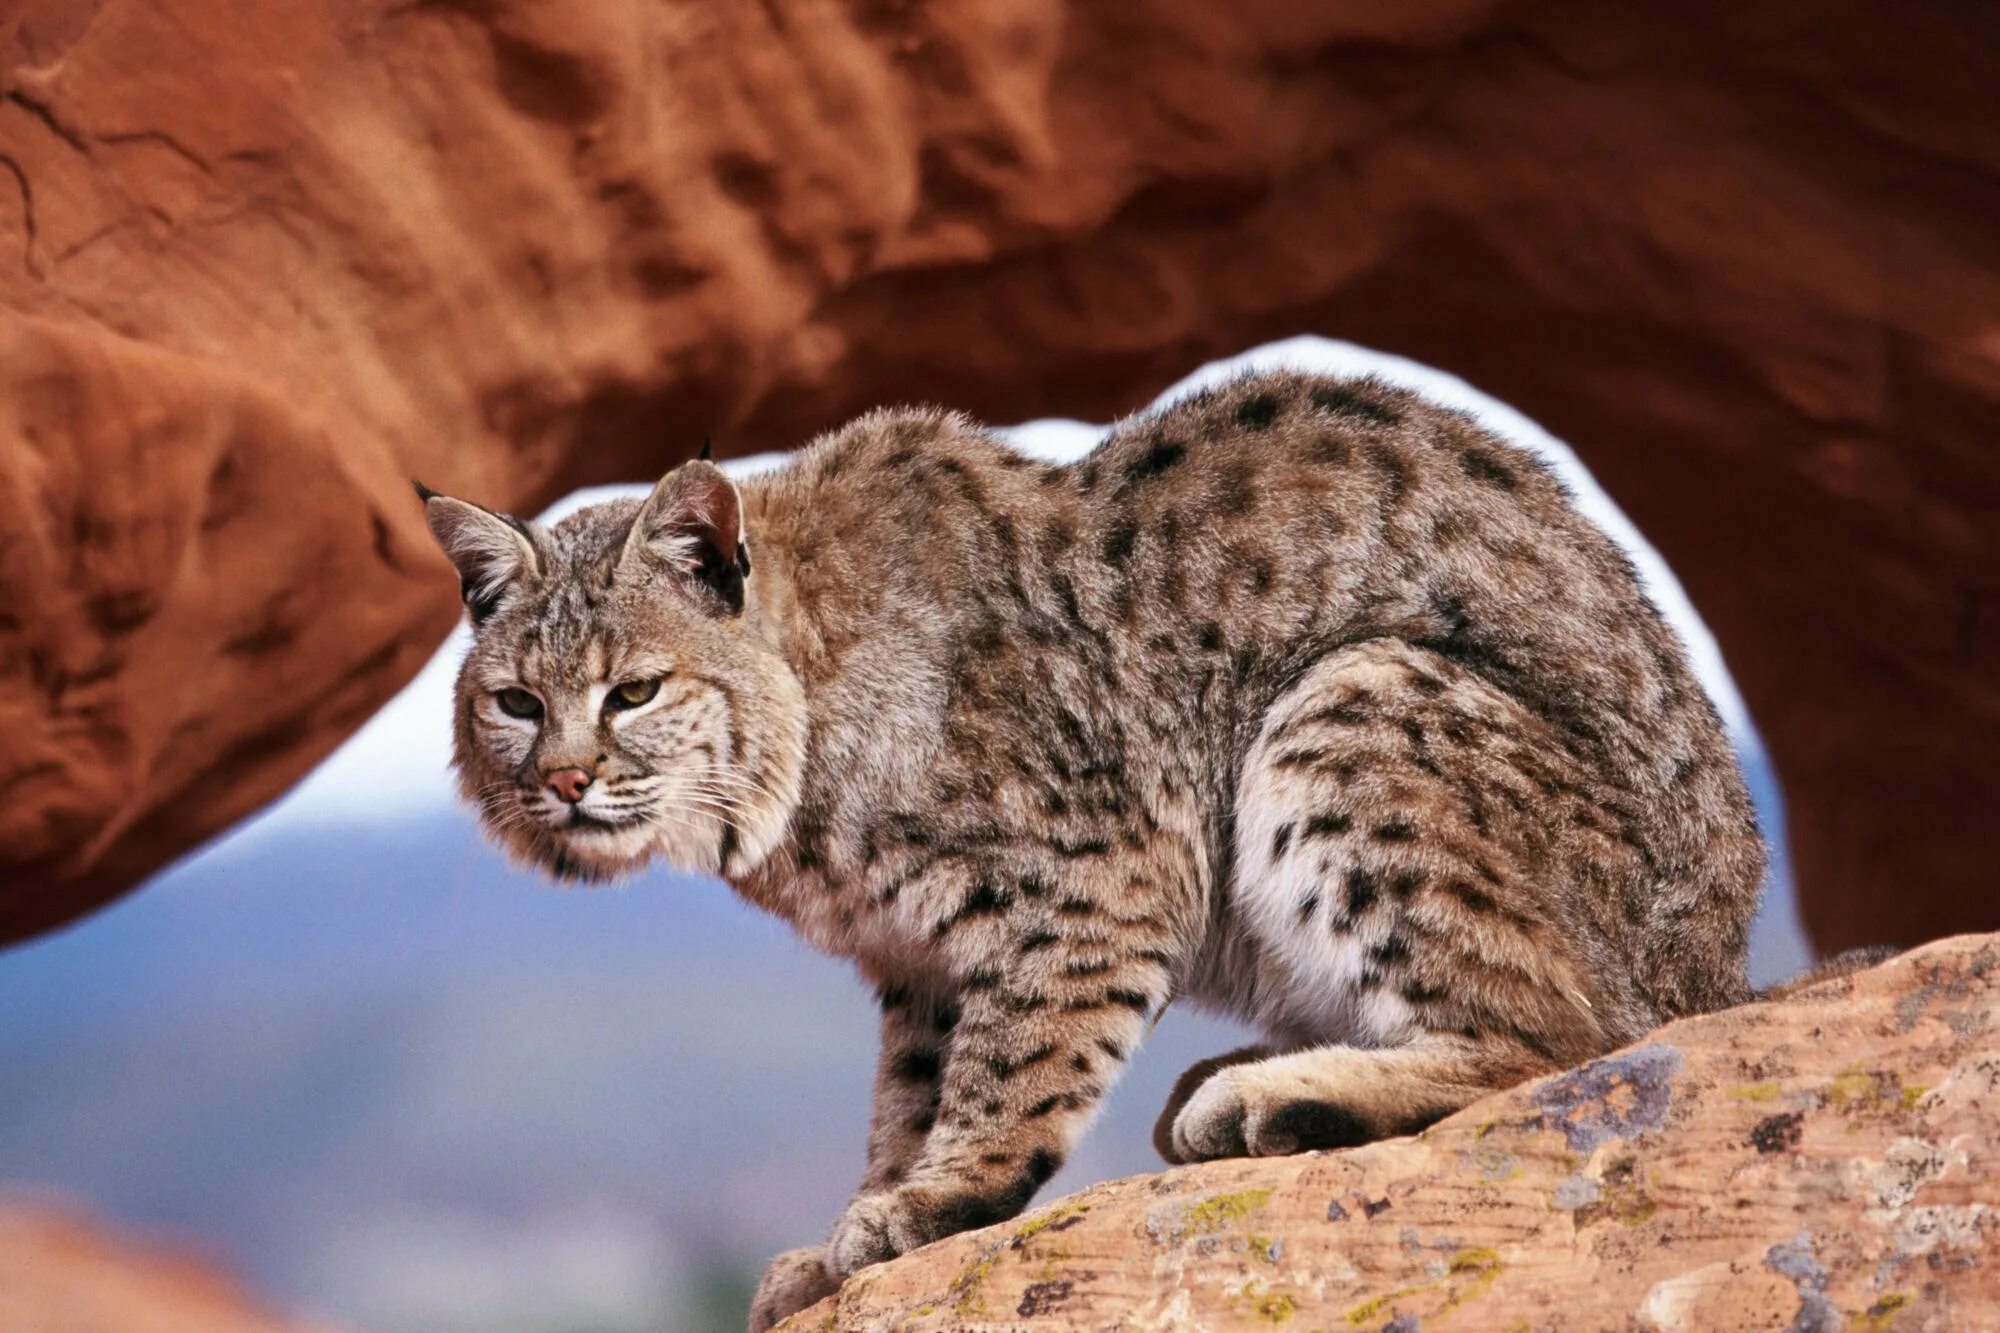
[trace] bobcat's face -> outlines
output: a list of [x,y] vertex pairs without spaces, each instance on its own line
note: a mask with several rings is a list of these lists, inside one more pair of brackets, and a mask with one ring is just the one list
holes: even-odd
[[747,555],[735,490],[713,466],[696,462],[671,473],[644,503],[621,501],[586,509],[545,531],[440,495],[426,499],[431,527],[460,572],[476,632],[456,685],[455,758],[462,790],[494,837],[517,856],[568,879],[608,879],[657,856],[680,868],[741,876],[782,841],[802,769],[806,709],[799,683],[778,652],[745,619]]

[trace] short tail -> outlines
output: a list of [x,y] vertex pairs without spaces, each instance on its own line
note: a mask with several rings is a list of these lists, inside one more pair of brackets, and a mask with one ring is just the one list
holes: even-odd
[[1817,984],[1854,974],[1885,962],[1905,951],[1899,946],[1877,945],[1848,950],[1818,963],[1797,976],[1759,992],[1758,998],[1762,1000],[1784,999]]

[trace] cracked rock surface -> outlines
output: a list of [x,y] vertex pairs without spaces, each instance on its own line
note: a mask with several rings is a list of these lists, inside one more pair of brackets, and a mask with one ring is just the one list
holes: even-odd
[[1814,936],[1826,947],[1996,927],[1988,816],[2000,799],[2000,476],[1990,445],[2000,434],[2000,8],[1839,3],[1535,4],[991,0],[677,5],[610,0],[12,0],[0,18],[0,940],[28,937],[104,903],[294,782],[409,676],[453,621],[452,581],[423,534],[406,479],[527,511],[584,482],[650,478],[712,432],[732,450],[778,448],[881,401],[933,398],[1001,422],[1050,413],[1105,420],[1205,359],[1301,330],[1345,337],[1456,371],[1568,438],[1670,559],[1719,637],[1786,780],[1795,859]]
[[792,1332],[999,1328],[1189,1330],[1270,1327],[1415,1333],[1607,1329],[1699,1333],[1736,1329],[1974,1330],[2000,1325],[2000,974],[2000,936],[1964,936],[1787,999],[1675,1023],[1625,1051],[1478,1103],[1420,1135],[1336,1153],[1214,1163],[1099,1185],[998,1226],[952,1238],[854,1275],[839,1293],[780,1326]]

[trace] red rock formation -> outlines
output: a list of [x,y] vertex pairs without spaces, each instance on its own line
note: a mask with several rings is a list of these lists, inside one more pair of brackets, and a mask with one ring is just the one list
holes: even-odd
[[196,1258],[173,1255],[103,1232],[78,1216],[16,1200],[0,1202],[0,1329],[39,1333],[296,1333],[310,1333],[306,1325],[260,1310],[233,1283]]
[[524,509],[582,482],[652,475],[710,430],[736,448],[774,447],[885,398],[940,398],[995,419],[1123,411],[1202,359],[1292,331],[1337,334],[1457,370],[1569,438],[1677,567],[1722,640],[1787,780],[1809,916],[1824,945],[1998,924],[1984,820],[2000,799],[2000,611],[1993,437],[2000,433],[2000,9],[1748,3],[1401,3],[990,0],[664,5],[614,0],[12,0],[0,10],[0,799],[0,937],[19,937],[82,913],[282,790],[404,680],[452,618],[450,580],[424,540],[405,477]]
[[1479,1103],[1418,1136],[1337,1153],[1219,1163],[1099,1185],[1001,1226],[964,1234],[855,1275],[837,1295],[781,1326],[796,1333],[848,1330],[1298,1328],[1424,1333],[1604,1329],[1681,1333],[1758,1329],[1967,1330],[2000,1328],[2000,1212],[1992,1192],[2000,1117],[2000,936],[1945,941],[1878,969],[1788,999],[1677,1023],[1628,1050]]

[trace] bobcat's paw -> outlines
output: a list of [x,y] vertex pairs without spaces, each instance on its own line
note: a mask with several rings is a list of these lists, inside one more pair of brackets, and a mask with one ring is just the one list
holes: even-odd
[[1234,1065],[1267,1058],[1272,1052],[1263,1046],[1250,1046],[1230,1053],[1201,1060],[1189,1068],[1178,1078],[1154,1127],[1152,1136],[1155,1149],[1165,1161],[1174,1166],[1201,1159],[1184,1155],[1175,1137],[1175,1125],[1182,1111],[1197,1091],[1219,1071]]
[[828,1271],[840,1280],[869,1265],[882,1262],[958,1232],[1002,1221],[1017,1214],[1029,1196],[1014,1188],[1003,1198],[934,1185],[906,1184],[895,1189],[857,1196],[833,1227],[826,1248]]
[[1335,1103],[1305,1098],[1261,1083],[1247,1068],[1219,1069],[1197,1088],[1174,1117],[1170,1143],[1180,1162],[1191,1162],[1243,1156],[1278,1156],[1313,1150],[1355,1146],[1379,1137],[1353,1112]]
[[787,1251],[773,1260],[764,1273],[750,1306],[749,1333],[764,1333],[792,1314],[813,1304],[836,1291],[839,1284],[826,1270],[824,1246],[812,1246]]
[[826,1244],[826,1268],[838,1281],[865,1267],[891,1259],[928,1241],[911,1200],[907,1199],[905,1188],[862,1195],[854,1199],[836,1222]]

